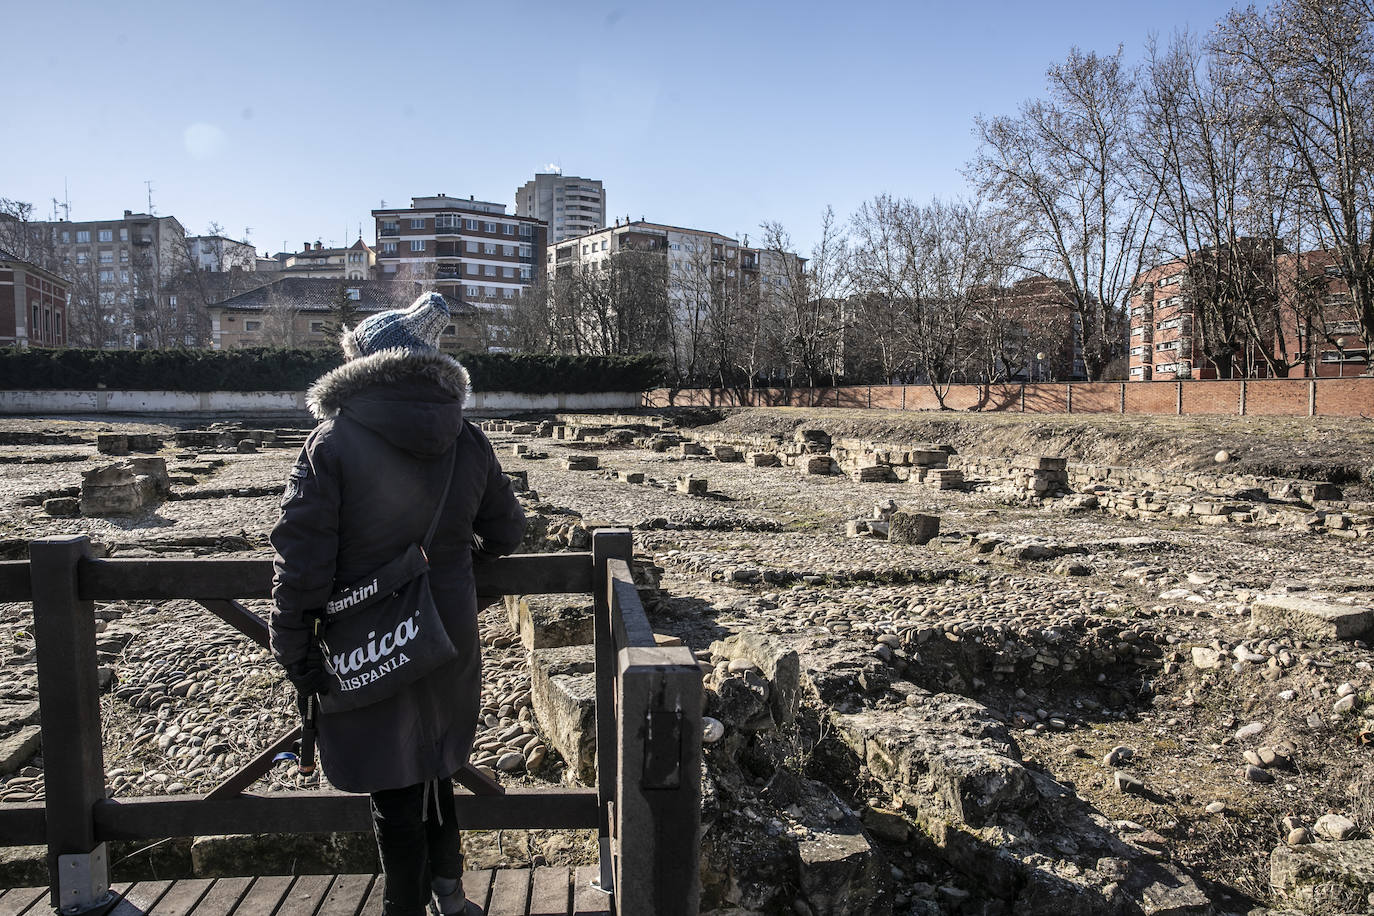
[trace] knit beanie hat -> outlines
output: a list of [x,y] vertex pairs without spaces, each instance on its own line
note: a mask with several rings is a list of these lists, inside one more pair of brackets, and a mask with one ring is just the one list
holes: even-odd
[[437,292],[421,294],[406,310],[390,310],[377,313],[366,318],[351,330],[344,329],[342,342],[344,351],[349,359],[365,356],[388,349],[425,350],[437,350],[441,335],[451,320],[446,298]]

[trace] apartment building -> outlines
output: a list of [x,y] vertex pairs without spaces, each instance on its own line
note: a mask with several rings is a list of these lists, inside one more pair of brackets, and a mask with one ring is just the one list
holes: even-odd
[[606,202],[603,181],[552,173],[536,173],[535,177],[516,191],[516,214],[544,221],[548,227],[549,242],[554,243],[599,230],[606,225]]
[[543,254],[548,230],[544,222],[533,217],[507,214],[504,204],[439,195],[413,198],[411,207],[372,210],[377,230],[376,278],[419,281],[432,286],[452,300],[483,309],[490,335],[486,345],[500,347],[507,336],[505,317],[524,293],[543,279]]
[[991,337],[984,342],[996,360],[995,369],[1009,380],[1033,382],[1082,380],[1088,378],[1080,339],[1081,317],[1074,307],[1071,287],[1067,282],[1038,276],[1019,279],[1008,286],[979,289],[984,317],[978,331]]
[[72,344],[85,346],[132,347],[177,343],[195,345],[195,330],[185,314],[177,314],[176,295],[168,290],[169,281],[189,267],[185,230],[175,217],[162,217],[125,210],[119,219],[83,221],[33,221],[26,228],[40,237],[52,270],[67,279],[70,287],[69,334]]
[[[1251,269],[1272,278],[1271,290],[1264,305],[1266,345],[1289,361],[1301,361],[1288,371],[1288,377],[1333,377],[1364,374],[1370,364],[1346,283],[1333,256],[1326,252],[1274,253],[1274,246],[1254,245]],[[1270,370],[1255,341],[1239,344],[1227,351],[1231,365],[1220,367],[1203,352],[1203,328],[1198,317],[1187,264],[1179,258],[1148,269],[1136,277],[1127,300],[1129,324],[1129,380],[1215,379],[1219,377],[1265,377]]]
[[360,238],[354,244],[346,248],[325,248],[320,241],[304,243],[300,252],[279,252],[275,257],[276,265],[273,269],[284,275],[329,279],[362,280],[371,279],[376,260],[376,252]]
[[189,269],[213,272],[226,272],[232,270],[257,271],[257,253],[254,245],[220,236],[186,236],[185,245]]
[[[705,314],[717,296],[732,296],[736,302],[756,301],[767,292],[780,289],[800,274],[805,260],[794,254],[744,246],[735,238],[716,232],[650,222],[615,220],[612,226],[548,246],[544,261],[550,288],[579,269],[604,270],[619,253],[643,252],[663,258],[666,300],[673,314],[682,320],[673,322],[678,336],[698,333],[704,321],[691,319]],[[556,313],[550,315],[556,333],[565,338],[588,333],[587,322],[597,320],[595,315],[570,316]],[[693,341],[681,338],[677,343],[680,352],[695,352]],[[560,326],[569,321],[578,321],[578,327]]]
[[0,249],[0,346],[12,346],[22,348],[29,346],[58,347],[67,345],[67,330],[66,317],[69,289],[67,281],[52,272]]
[[[329,328],[338,311],[340,295],[346,295],[360,320],[370,314],[409,305],[417,293],[415,285],[409,282],[285,276],[257,288],[227,297],[208,308],[211,325],[211,346],[215,349],[231,349],[256,346],[293,347],[325,346],[334,344]],[[469,350],[481,346],[482,334],[477,309],[452,299],[447,299],[452,322],[441,334],[441,347],[446,350]]]

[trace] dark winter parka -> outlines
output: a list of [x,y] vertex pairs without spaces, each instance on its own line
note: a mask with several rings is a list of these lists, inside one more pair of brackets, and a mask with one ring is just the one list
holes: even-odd
[[365,793],[451,777],[468,759],[479,713],[481,668],[473,563],[511,552],[521,542],[524,515],[485,435],[462,417],[468,374],[456,360],[437,352],[391,349],[354,359],[319,379],[308,393],[308,407],[320,422],[308,438],[288,480],[271,540],[275,553],[271,647],[275,658],[289,670],[303,663],[308,648],[308,613],[320,609],[336,589],[366,576],[423,538],[443,489],[447,450],[457,442],[456,468],[442,518],[430,548],[431,588],[448,634],[459,651],[458,658],[383,701],[361,709],[318,715],[318,750],[328,780],[338,789]]

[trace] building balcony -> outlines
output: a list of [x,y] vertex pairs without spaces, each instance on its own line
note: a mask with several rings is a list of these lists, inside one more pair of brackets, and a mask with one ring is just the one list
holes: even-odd
[[379,227],[378,232],[378,237],[396,237],[400,234],[399,225],[394,227]]
[[461,226],[454,226],[448,227],[440,226],[436,226],[434,231],[435,231],[436,236],[447,236],[460,235],[462,231]]
[[146,246],[151,245],[153,241],[150,236],[138,236],[133,238],[133,244],[140,246]]
[[458,280],[462,279],[462,275],[460,271],[452,271],[440,270],[436,272],[435,276],[437,280]]

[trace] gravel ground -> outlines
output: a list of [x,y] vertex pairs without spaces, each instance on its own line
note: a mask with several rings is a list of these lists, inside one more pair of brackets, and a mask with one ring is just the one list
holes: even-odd
[[[648,604],[656,625],[704,654],[713,640],[745,628],[764,628],[801,646],[836,645],[867,655],[889,645],[900,649],[903,677],[924,687],[971,695],[1008,720],[1027,763],[1065,783],[1140,844],[1195,870],[1233,911],[1269,900],[1267,856],[1295,824],[1310,828],[1320,815],[1335,811],[1355,820],[1362,837],[1374,833],[1374,745],[1362,745],[1374,656],[1363,644],[1311,642],[1249,630],[1249,601],[1259,592],[1278,591],[1374,604],[1374,543],[1247,527],[1208,528],[1007,506],[990,494],[938,491],[907,483],[856,483],[844,477],[806,477],[794,468],[759,468],[653,452],[492,433],[506,469],[525,471],[539,502],[573,511],[589,524],[634,527],[636,554],[662,568],[662,593]],[[107,778],[114,795],[204,791],[293,721],[289,693],[265,653],[193,605],[165,602],[101,604],[101,658],[112,679],[104,699]],[[174,553],[262,556],[292,449],[190,456],[164,449],[171,473],[210,457],[224,460],[155,510],[135,519],[57,519],[21,501],[76,486],[82,471],[110,460],[95,453],[94,433],[118,424],[49,420],[0,420],[0,437],[38,429],[61,432],[80,443],[0,445],[0,535],[9,545],[47,534],[84,532],[119,556]],[[531,721],[524,654],[499,608],[483,612],[486,716],[475,757],[508,782],[558,782],[565,768]],[[0,605],[0,710],[32,703],[35,681],[28,607]],[[845,522],[887,502],[942,516],[942,537],[922,548],[844,537]],[[967,677],[959,653],[1010,641],[1047,653],[1048,673],[1027,680]],[[1067,575],[1057,561],[1027,562],[976,549],[977,536],[1069,546],[1085,574]],[[802,422],[824,425],[834,411],[778,411],[749,422],[733,416],[708,429],[735,434],[786,433]],[[41,755],[0,780],[0,802],[42,798]],[[1117,746],[1130,749],[1130,771],[1154,791],[1149,798],[1117,791],[1105,756]],[[1259,783],[1246,775],[1247,755],[1278,746],[1286,754]],[[675,478],[688,472],[709,478],[707,497],[676,493]],[[1285,422],[1280,436],[1253,446],[1270,463],[1297,428]],[[569,454],[596,454],[600,471],[566,471],[560,459]],[[299,776],[284,763],[258,789],[296,787]],[[1361,700],[1351,716],[1332,712],[1346,683]],[[1219,668],[1195,667],[1193,646],[1224,654]],[[1253,433],[1223,420],[1210,441]],[[614,471],[643,471],[643,485],[614,480]],[[515,443],[529,443],[547,458],[515,457]],[[587,855],[586,843],[560,847],[569,858]],[[170,432],[170,427],[144,423],[128,430]],[[1236,735],[1251,722],[1263,726],[1256,734]],[[0,737],[19,731],[14,714]]]

